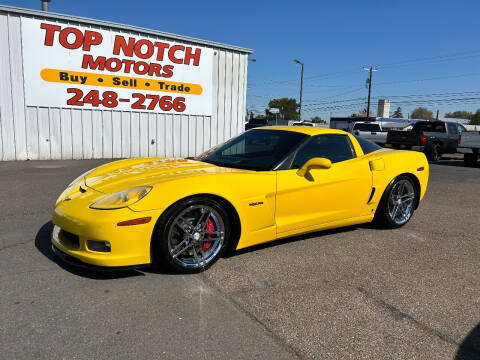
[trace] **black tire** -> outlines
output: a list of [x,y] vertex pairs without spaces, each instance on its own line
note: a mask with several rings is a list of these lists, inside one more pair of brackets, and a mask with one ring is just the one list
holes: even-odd
[[[158,221],[156,225],[152,240],[152,254],[154,267],[163,269],[177,273],[196,273],[204,271],[214,264],[224,253],[228,247],[228,242],[231,230],[229,218],[227,213],[219,203],[213,199],[206,197],[192,197],[180,201],[168,208]],[[172,255],[175,249],[171,249],[171,242],[174,240],[169,240],[169,236],[174,232],[178,232],[177,237],[177,242],[182,242],[186,240],[179,241],[180,236],[184,239],[189,236],[189,240],[192,244],[192,252],[196,247],[194,237],[186,234],[185,230],[181,229],[174,223],[179,215],[191,209],[201,208],[203,207],[210,209],[217,222],[223,224],[223,235],[221,244],[218,244],[220,247],[206,263],[188,266],[182,264],[181,258],[175,259]],[[198,255],[195,251],[195,261]],[[203,240],[204,238],[209,235],[203,235]],[[204,222],[208,222],[209,217]]]
[[[411,177],[407,175],[400,175],[390,182],[383,194],[375,214],[374,220],[374,224],[382,228],[389,228],[391,229],[398,228],[409,222],[416,208],[419,197],[418,191]],[[407,191],[412,192],[413,197],[408,209],[409,213],[408,218],[404,219],[404,221],[400,221],[392,216],[390,209],[392,202],[392,191],[396,191],[398,186],[401,184],[406,184],[409,183]]]
[[464,164],[468,166],[476,166],[478,159],[478,154],[464,154]]
[[441,149],[439,144],[433,144],[428,152],[427,157],[429,161],[435,162],[439,161],[441,158]]

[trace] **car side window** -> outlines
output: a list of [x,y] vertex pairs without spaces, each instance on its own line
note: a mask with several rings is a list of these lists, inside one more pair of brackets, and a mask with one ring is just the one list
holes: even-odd
[[448,131],[451,134],[456,134],[458,133],[457,126],[455,123],[447,123]]
[[300,148],[295,156],[291,166],[292,169],[297,169],[304,165],[309,159],[316,157],[328,158],[333,163],[340,162],[354,158],[356,155],[352,144],[347,135],[326,134],[312,137],[304,146]]
[[468,131],[467,130],[463,125],[459,124],[457,124],[458,130],[459,133],[464,132]]

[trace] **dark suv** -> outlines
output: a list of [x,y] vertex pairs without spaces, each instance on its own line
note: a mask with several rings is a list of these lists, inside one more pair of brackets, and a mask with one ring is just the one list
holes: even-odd
[[248,123],[245,126],[245,130],[247,130],[258,127],[264,126],[268,126],[268,120],[266,119],[250,119]]

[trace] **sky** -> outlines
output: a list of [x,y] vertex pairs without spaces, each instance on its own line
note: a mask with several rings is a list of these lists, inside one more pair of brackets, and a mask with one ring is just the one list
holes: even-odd
[[[270,99],[282,97],[299,97],[300,80],[300,66],[293,61],[294,57],[304,62],[304,77],[302,118],[338,116],[347,116],[364,108],[367,95],[365,83],[368,74],[362,67],[375,66],[379,69],[373,73],[372,90],[372,112],[376,114],[376,103],[380,97],[391,99],[393,109],[400,105],[405,116],[417,106],[424,106],[433,111],[440,110],[440,116],[449,111],[461,110],[476,111],[480,106],[480,28],[478,24],[480,0],[413,0],[258,1],[148,1],[144,0],[128,1],[81,1],[53,0],[50,4],[50,11],[144,27],[249,48],[255,52],[249,57],[257,61],[248,63],[247,109],[258,113],[264,111]],[[40,10],[40,0],[0,0],[0,4]]]

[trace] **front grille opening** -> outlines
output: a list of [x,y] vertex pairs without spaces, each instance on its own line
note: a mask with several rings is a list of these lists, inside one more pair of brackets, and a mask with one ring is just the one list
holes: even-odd
[[109,242],[105,241],[101,241],[89,240],[87,242],[87,246],[89,250],[99,252],[109,252],[111,251],[111,247]]
[[73,247],[79,248],[80,246],[79,236],[62,229],[60,235],[60,239],[66,243]]

